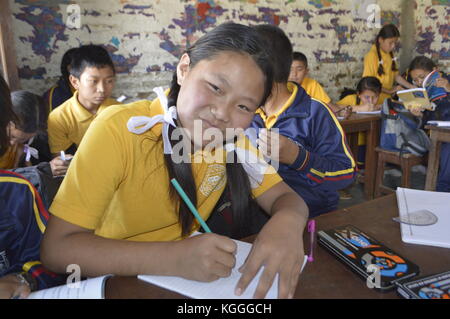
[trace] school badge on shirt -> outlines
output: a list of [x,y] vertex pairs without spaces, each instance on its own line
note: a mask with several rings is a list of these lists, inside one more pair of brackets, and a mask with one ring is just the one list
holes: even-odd
[[224,187],[226,183],[225,172],[225,166],[220,164],[209,164],[202,182],[200,186],[200,190],[201,194],[207,197],[213,192],[220,189]]

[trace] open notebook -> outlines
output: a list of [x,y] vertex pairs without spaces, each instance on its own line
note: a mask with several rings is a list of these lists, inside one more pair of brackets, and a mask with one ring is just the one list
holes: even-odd
[[28,299],[104,299],[105,285],[106,281],[111,275],[102,276],[88,279],[79,282],[78,285],[68,284],[47,289],[41,290],[31,293],[28,297]]
[[[169,276],[139,275],[138,278],[142,280],[179,293],[188,297],[198,299],[251,299],[256,289],[260,277],[262,273],[262,268],[258,273],[241,296],[236,296],[234,293],[235,288],[242,274],[238,270],[245,261],[251,249],[252,244],[236,240],[237,245],[236,264],[230,276],[226,278],[221,278],[212,282],[200,282],[177,277]],[[278,294],[278,274],[266,296],[267,299],[276,299]],[[303,269],[307,261],[306,255],[302,267]]]
[[407,243],[418,244],[450,248],[450,213],[449,209],[450,197],[450,193],[427,191],[417,190],[398,187],[396,192],[399,211],[400,216],[404,216],[421,210],[428,210],[439,218],[435,224],[427,226],[418,226],[401,223],[401,230],[402,240]]

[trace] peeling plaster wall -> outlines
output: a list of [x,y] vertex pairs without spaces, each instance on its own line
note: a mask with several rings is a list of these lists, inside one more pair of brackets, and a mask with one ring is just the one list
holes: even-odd
[[[229,20],[250,25],[261,23],[277,24],[288,34],[294,45],[295,50],[300,50],[308,56],[311,76],[323,84],[332,99],[336,102],[343,87],[354,87],[362,74],[363,58],[369,49],[379,29],[368,24],[364,12],[367,4],[379,4],[381,24],[392,23],[402,27],[401,18],[416,19],[416,29],[412,34],[416,34],[417,45],[414,49],[414,54],[426,54],[440,60],[441,65],[448,67],[450,63],[449,48],[449,0],[250,0],[231,0],[227,1],[205,0],[156,0],[152,1],[134,0],[108,0],[104,1],[84,0],[75,1],[67,0],[56,1],[48,0],[10,0],[13,13],[13,26],[19,72],[23,88],[41,94],[55,82],[59,74],[59,66],[63,53],[71,47],[91,43],[104,45],[111,54],[117,67],[118,75],[114,96],[125,94],[133,99],[152,98],[152,88],[159,85],[168,86],[178,58],[186,46],[216,25]],[[402,6],[414,5],[415,16],[402,16]],[[70,17],[73,8],[78,9],[80,13],[79,27]],[[401,60],[403,64],[410,62]]]

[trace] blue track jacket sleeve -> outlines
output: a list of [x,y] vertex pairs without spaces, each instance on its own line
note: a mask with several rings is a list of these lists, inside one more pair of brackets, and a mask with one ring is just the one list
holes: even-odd
[[299,154],[295,162],[290,168],[296,170],[304,177],[306,182],[310,185],[334,191],[345,188],[351,184],[356,175],[356,163],[347,144],[344,132],[339,122],[331,110],[326,106],[321,103],[316,103],[311,109],[311,115],[308,120],[307,135],[310,137],[306,140],[302,139],[296,141],[300,148]]

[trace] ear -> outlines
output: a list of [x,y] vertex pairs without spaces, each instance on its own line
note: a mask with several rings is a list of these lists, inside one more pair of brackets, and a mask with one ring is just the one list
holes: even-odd
[[306,68],[305,77],[309,74],[309,68]]
[[189,71],[190,67],[190,58],[188,54],[186,53],[184,53],[181,58],[177,66],[177,81],[180,86],[181,86],[185,78]]
[[69,81],[72,86],[75,90],[78,90],[80,85],[80,80],[71,74],[69,76]]

